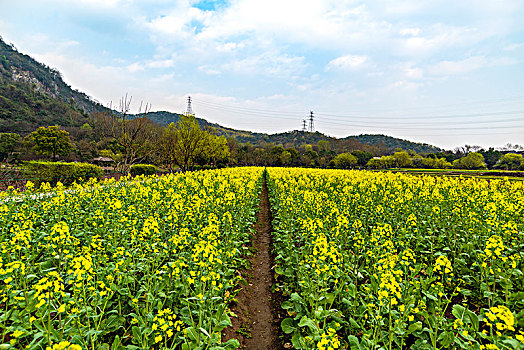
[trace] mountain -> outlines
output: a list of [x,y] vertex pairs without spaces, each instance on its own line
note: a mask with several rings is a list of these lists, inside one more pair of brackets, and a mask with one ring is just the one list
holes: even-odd
[[[350,136],[340,139],[328,136],[318,132],[313,133],[300,131],[292,131],[273,134],[259,133],[234,129],[211,123],[204,119],[200,118],[196,118],[199,125],[203,128],[213,128],[218,135],[223,135],[229,138],[234,138],[239,142],[243,143],[248,142],[252,144],[259,144],[262,142],[280,144],[291,144],[295,147],[305,144],[315,144],[322,140],[328,141],[334,143],[341,143],[338,141],[353,141],[352,148],[361,144],[394,150],[398,148],[408,151],[414,151],[418,153],[432,153],[441,151],[443,150],[435,146],[423,143],[418,143],[389,136],[383,135],[369,135],[369,134],[354,136]],[[181,114],[164,111],[152,112],[147,115],[151,120],[166,127],[170,123],[176,123],[180,120]]]
[[432,153],[442,151],[442,149],[438,147],[424,143],[417,143],[410,141],[389,136],[384,135],[368,134],[363,134],[356,136],[350,136],[343,139],[353,139],[360,142],[365,144],[372,145],[382,144],[389,148],[394,149],[399,148],[405,150],[410,150],[414,151],[418,153]]
[[[313,133],[298,131],[294,131],[272,134],[260,133],[236,129],[225,127],[215,123],[211,123],[204,119],[196,117],[196,120],[199,124],[201,128],[212,128],[215,134],[229,138],[234,138],[239,142],[244,143],[249,142],[253,144],[258,144],[262,142],[280,144],[292,143],[296,146],[306,143],[312,144],[322,140],[337,140],[334,138],[330,137],[318,132]],[[146,116],[154,122],[164,126],[168,125],[171,123],[177,123],[180,119],[182,115],[181,114],[164,111],[157,112],[150,112]]]
[[56,125],[67,126],[80,126],[87,122],[88,113],[101,110],[107,110],[102,105],[80,91],[72,89],[69,85],[65,83],[59,71],[38,62],[29,56],[21,53],[13,45],[6,44],[0,36],[0,132],[15,132],[23,134],[29,133],[40,126]]
[[[35,60],[29,56],[19,52],[15,47],[4,42],[0,36],[0,132],[14,132],[24,135],[33,131],[40,126],[59,125],[63,127],[79,127],[88,122],[88,114],[94,112],[108,112],[108,108],[103,106],[92,98],[65,83],[59,71]],[[304,144],[315,144],[321,141],[328,141],[333,149],[342,152],[353,149],[373,149],[386,152],[399,148],[406,150],[412,150],[418,153],[431,153],[441,150],[434,146],[416,143],[383,135],[367,135],[351,136],[341,139],[328,136],[318,132],[312,133],[300,131],[294,131],[272,134],[268,134],[234,129],[209,122],[201,118],[196,118],[202,128],[213,128],[216,134],[235,139],[239,142],[244,143],[248,142],[254,145],[269,143],[279,144],[298,147]],[[180,120],[180,114],[165,111],[149,112],[148,117],[154,122],[164,126]]]

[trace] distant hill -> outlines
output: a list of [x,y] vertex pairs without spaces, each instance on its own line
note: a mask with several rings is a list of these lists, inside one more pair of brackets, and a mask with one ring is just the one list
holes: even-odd
[[438,147],[424,143],[417,143],[410,141],[389,136],[384,135],[366,134],[362,134],[357,136],[350,136],[343,139],[353,139],[365,144],[374,145],[381,143],[387,147],[393,149],[399,148],[405,150],[412,150],[418,153],[432,153],[442,151],[442,149]]
[[[325,135],[319,132],[311,133],[296,130],[282,133],[270,134],[238,130],[222,126],[218,124],[210,123],[204,119],[200,118],[196,118],[199,124],[202,128],[209,127],[214,128],[217,134],[235,138],[239,142],[249,142],[253,144],[258,144],[262,142],[280,144],[292,144],[297,147],[303,144],[315,144],[322,140],[333,142],[342,141],[355,141],[359,143],[371,146],[379,146],[382,148],[388,148],[392,150],[399,148],[407,151],[411,150],[420,153],[433,153],[443,150],[432,145],[413,142],[384,135],[367,135],[349,136],[345,138],[339,139]],[[179,121],[181,116],[180,114],[163,111],[158,112],[152,112],[147,115],[152,121],[165,126]]]
[[[236,129],[225,127],[215,123],[211,123],[204,119],[196,117],[196,120],[202,128],[212,128],[217,135],[223,135],[229,138],[234,138],[239,142],[244,143],[249,142],[253,144],[258,144],[262,142],[268,143],[283,144],[290,143],[298,146],[305,143],[312,144],[316,143],[321,140],[336,140],[336,138],[330,137],[318,132],[313,133],[298,131],[294,131],[272,134],[260,133]],[[158,112],[151,112],[146,116],[154,122],[166,126],[172,123],[177,123],[180,119],[182,115],[181,114],[164,111],[160,111]]]
[[40,126],[45,126],[57,124],[64,126],[79,126],[87,122],[87,114],[99,110],[107,109],[85,94],[77,90],[73,90],[69,85],[64,82],[59,71],[38,62],[29,56],[21,53],[12,45],[6,44],[0,36],[0,132],[17,132],[23,134],[30,132]]
[[[59,125],[65,127],[79,127],[88,121],[88,114],[97,111],[110,111],[86,94],[72,88],[64,82],[59,71],[35,60],[29,56],[21,53],[12,45],[6,44],[0,36],[0,132],[16,132],[22,134],[27,134],[40,126]],[[341,152],[352,149],[373,149],[385,152],[399,148],[406,150],[412,150],[418,153],[429,153],[439,151],[437,147],[425,144],[416,143],[383,135],[367,135],[351,136],[341,139],[328,136],[318,132],[312,133],[300,131],[294,131],[272,134],[260,133],[234,129],[211,123],[204,119],[196,118],[202,128],[208,127],[214,129],[216,134],[235,139],[239,142],[244,143],[248,142],[255,145],[267,143],[281,144],[287,146],[299,147],[304,144],[315,144],[322,140],[328,141],[333,149]],[[148,117],[154,122],[164,126],[180,121],[181,114],[165,111],[149,112]]]

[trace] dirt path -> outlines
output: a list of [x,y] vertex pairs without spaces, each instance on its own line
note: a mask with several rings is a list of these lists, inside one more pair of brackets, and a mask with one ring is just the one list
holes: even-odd
[[231,308],[237,317],[232,318],[233,327],[225,330],[225,340],[232,338],[238,338],[241,344],[240,349],[259,350],[272,350],[283,349],[279,338],[280,330],[279,305],[271,291],[271,287],[274,281],[272,268],[273,260],[270,252],[271,242],[271,215],[265,176],[260,198],[259,212],[257,216],[256,235],[253,239],[253,247],[256,252],[250,259],[250,268],[243,273],[248,283],[244,285],[237,297],[238,303]]

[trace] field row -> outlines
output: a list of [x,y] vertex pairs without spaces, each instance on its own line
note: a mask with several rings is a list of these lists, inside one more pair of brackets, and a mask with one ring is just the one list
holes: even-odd
[[499,180],[456,179],[430,176],[417,177],[399,174],[358,171],[333,171],[302,169],[269,169],[269,189],[274,218],[274,241],[276,256],[277,289],[289,297],[282,306],[290,316],[282,321],[282,330],[289,335],[296,349],[443,349],[524,349],[524,183]]
[[57,349],[235,349],[239,342],[234,339],[223,344],[220,331],[231,324],[227,304],[238,281],[237,270],[246,266],[244,246],[250,239],[260,192],[262,171],[261,167],[181,174],[123,182],[88,183],[85,188],[78,186],[74,190],[55,189],[54,196],[27,196],[24,202],[6,201],[0,205],[0,325],[2,348]]

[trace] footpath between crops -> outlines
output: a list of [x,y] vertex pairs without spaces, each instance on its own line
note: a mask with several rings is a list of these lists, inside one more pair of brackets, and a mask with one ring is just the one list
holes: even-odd
[[272,238],[271,234],[272,228],[272,221],[266,179],[264,175],[257,220],[255,227],[256,232],[252,242],[255,253],[250,259],[249,269],[241,273],[248,283],[243,286],[236,298],[238,302],[232,306],[232,310],[237,317],[232,317],[232,326],[225,330],[225,340],[236,337],[240,342],[240,349],[259,350],[275,350],[284,348],[281,344],[280,333],[279,296],[271,292],[271,288],[274,282],[273,267],[273,259],[271,255]]

